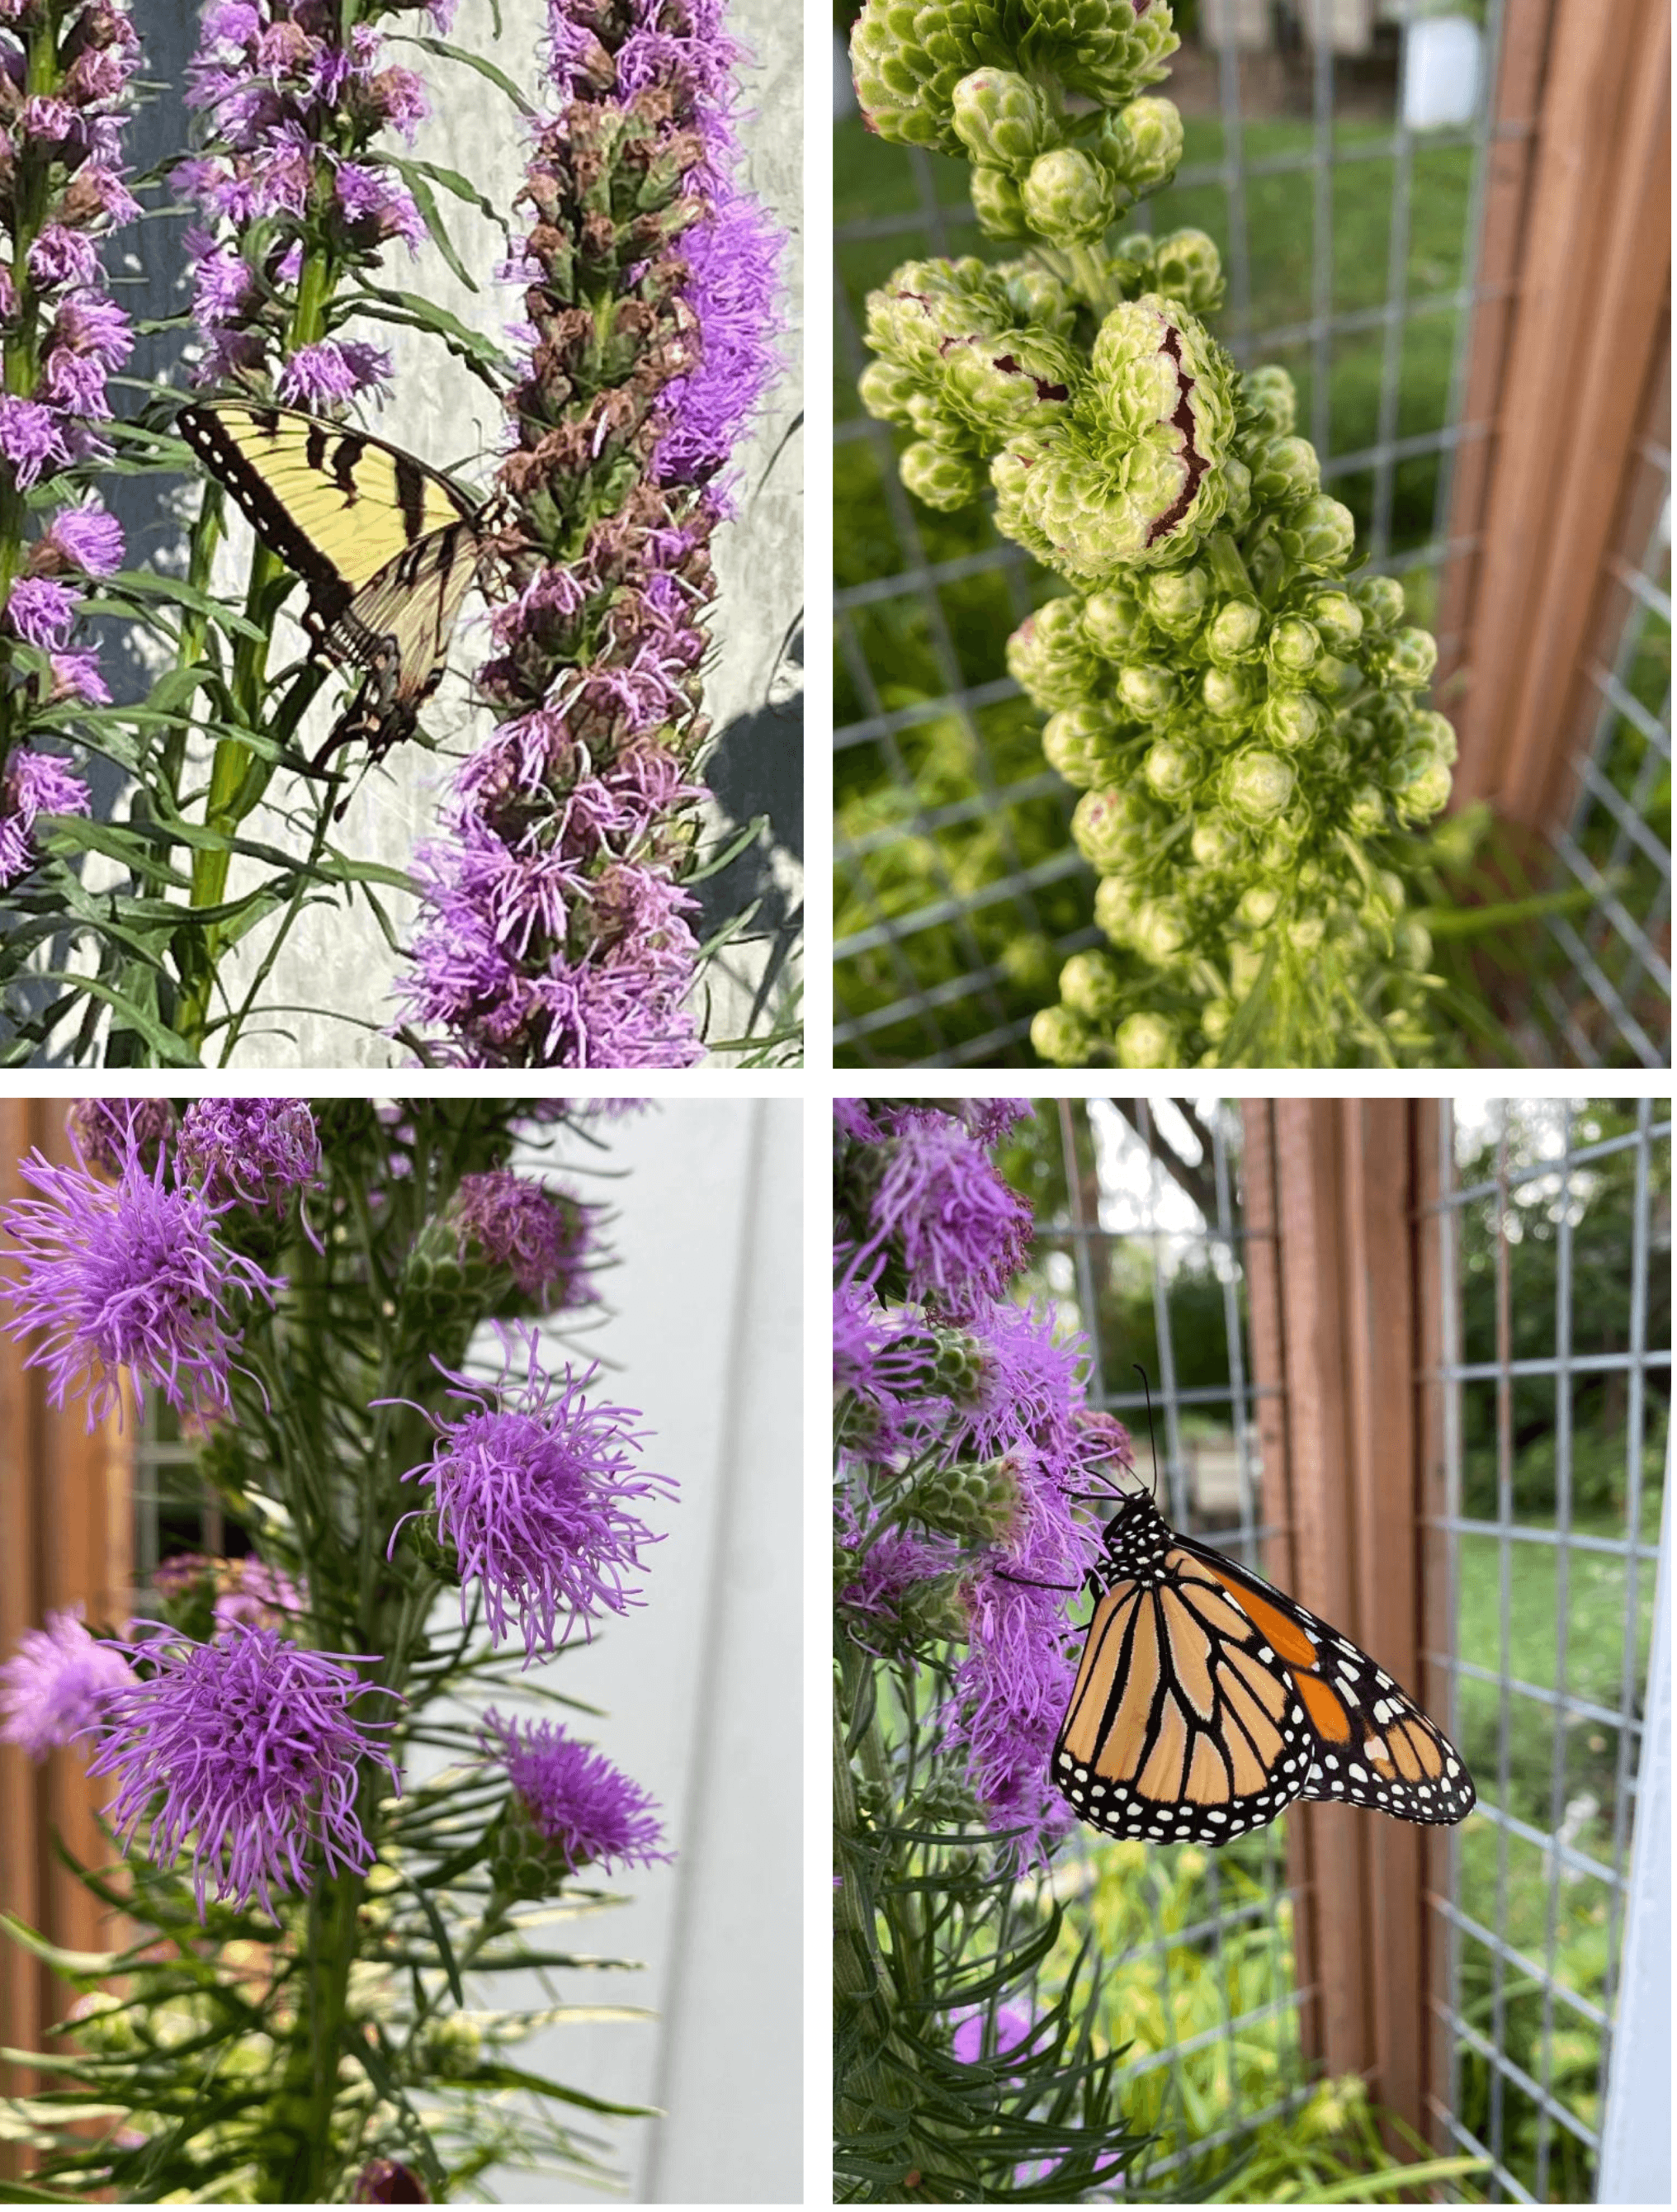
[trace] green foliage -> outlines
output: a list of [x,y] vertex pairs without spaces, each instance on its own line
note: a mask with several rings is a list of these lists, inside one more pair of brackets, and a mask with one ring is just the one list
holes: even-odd
[[481,2193],[475,2177],[501,2160],[536,2164],[597,2185],[611,2183],[607,2138],[551,2106],[603,2118],[630,2112],[521,2068],[517,2047],[567,2010],[485,2008],[480,1986],[498,1972],[536,1967],[575,1978],[609,1964],[587,1945],[584,1924],[618,1900],[588,1879],[538,1873],[501,1848],[516,1817],[503,1770],[485,1761],[476,1716],[494,1701],[575,1705],[525,1665],[521,1645],[490,1646],[477,1590],[462,1623],[457,1568],[411,1521],[386,1557],[392,1534],[417,1499],[404,1474],[429,1458],[433,1432],[424,1415],[449,1407],[436,1362],[459,1368],[480,1322],[505,1310],[504,1285],[479,1278],[480,1303],[437,1300],[433,1271],[408,1264],[465,1176],[507,1164],[522,1110],[515,1101],[410,1101],[394,1127],[362,1098],[319,1103],[326,1186],[307,1201],[325,1246],[251,1215],[225,1217],[222,1230],[289,1278],[275,1312],[252,1311],[232,1378],[233,1416],[195,1433],[196,1468],[265,1563],[307,1587],[299,1634],[314,1649],[374,1656],[364,1675],[403,1701],[388,1741],[407,1779],[398,1796],[381,1765],[363,1763],[355,1810],[377,1859],[368,1873],[327,1873],[315,1858],[309,1894],[280,1902],[277,1917],[211,1903],[203,1923],[185,1872],[152,1862],[142,1833],[127,1857],[72,1870],[95,1900],[138,1930],[126,1949],[88,1956],[62,1954],[14,1919],[9,1936],[48,1964],[79,1997],[52,2055],[6,2053],[46,2079],[39,2094],[0,2100],[0,2128],[35,2153],[33,2181],[79,2201],[339,2202],[370,2158],[394,2157],[423,2174],[435,2201]]

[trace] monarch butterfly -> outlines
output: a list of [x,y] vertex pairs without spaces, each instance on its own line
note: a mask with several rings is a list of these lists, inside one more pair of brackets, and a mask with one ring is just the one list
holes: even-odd
[[1050,1769],[1054,1783],[1082,1819],[1114,1837],[1218,1845],[1275,1819],[1291,1802],[1314,1800],[1355,1804],[1418,1823],[1455,1825],[1476,1802],[1473,1785],[1461,1757],[1438,1729],[1371,1658],[1290,1597],[1165,1522],[1151,1495],[1125,1494],[1103,1529],[1103,1555],[1089,1571],[1096,1603]]

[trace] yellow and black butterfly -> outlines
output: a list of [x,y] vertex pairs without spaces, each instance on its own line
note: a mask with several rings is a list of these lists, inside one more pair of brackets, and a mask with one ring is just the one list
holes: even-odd
[[1375,1661],[1293,1600],[1203,1544],[1171,1530],[1149,1494],[1125,1494],[1103,1529],[1103,1553],[1088,1577],[1096,1598],[1070,1702],[1052,1754],[1052,1780],[1082,1819],[1114,1837],[1216,1845],[1272,1820],[1294,1802],[1338,1802],[1382,1811],[1413,1822],[1451,1825],[1464,1820],[1476,1802],[1473,1784],[1453,1745]]
[[259,538],[308,587],[304,624],[318,652],[337,665],[362,671],[362,683],[315,763],[319,767],[340,744],[362,738],[375,758],[416,731],[418,709],[440,683],[456,620],[495,538],[496,502],[479,503],[446,477],[399,449],[352,427],[257,400],[210,400],[187,406],[177,418],[182,435],[245,514]]

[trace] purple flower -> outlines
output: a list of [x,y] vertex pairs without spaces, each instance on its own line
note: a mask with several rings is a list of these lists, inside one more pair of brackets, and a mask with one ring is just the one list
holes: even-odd
[[82,1624],[84,1609],[79,1603],[69,1611],[48,1612],[46,1630],[26,1629],[21,1637],[18,1652],[0,1668],[0,1739],[19,1746],[38,1762],[98,1723],[113,1693],[129,1686],[134,1677],[119,1655],[90,1635]]
[[703,483],[723,465],[758,410],[781,366],[776,343],[779,259],[785,240],[778,228],[754,199],[726,187],[718,192],[707,216],[684,234],[680,248],[690,270],[686,295],[700,326],[700,365],[666,388],[670,416],[655,455],[659,474],[665,482]]
[[65,567],[99,577],[107,576],[120,569],[125,552],[124,532],[118,520],[96,504],[61,508],[53,517],[47,531],[32,550],[32,565],[38,574],[49,575]]
[[567,1873],[574,1874],[592,1863],[610,1873],[615,1866],[667,1861],[672,1854],[659,1848],[663,1832],[653,1800],[596,1749],[569,1736],[558,1723],[510,1723],[492,1711],[486,1717],[485,1748],[503,1759],[509,1780],[538,1832],[563,1859]]
[[89,814],[92,797],[85,782],[59,757],[21,746],[11,755],[0,783],[0,889],[11,884],[34,865],[37,857],[32,832],[39,815]]
[[285,1215],[294,1196],[320,1182],[322,1169],[321,1146],[311,1109],[300,1099],[203,1097],[190,1105],[181,1125],[177,1153],[181,1180],[196,1184],[210,1200]]
[[64,283],[89,287],[97,280],[99,267],[95,241],[87,233],[56,222],[44,224],[28,249],[25,263],[38,289],[45,290]]
[[141,1404],[148,1384],[159,1389],[172,1407],[216,1414],[230,1411],[229,1376],[241,1337],[233,1318],[237,1301],[271,1298],[283,1283],[227,1249],[216,1234],[220,1206],[193,1189],[165,1188],[162,1155],[148,1176],[131,1130],[115,1187],[99,1179],[85,1166],[58,1168],[37,1152],[19,1164],[19,1174],[43,1196],[7,1206],[0,1221],[16,1243],[9,1256],[17,1272],[0,1279],[17,1310],[3,1328],[15,1340],[39,1334],[25,1364],[47,1370],[49,1403],[61,1408],[70,1395],[86,1393],[90,1430],[119,1401],[118,1370],[130,1369]]
[[[639,1416],[617,1406],[590,1405],[585,1395],[599,1370],[550,1376],[542,1370],[538,1331],[500,1326],[504,1370],[498,1383],[479,1384],[434,1362],[452,1387],[447,1395],[468,1410],[457,1418],[426,1413],[437,1437],[430,1462],[406,1472],[431,1489],[439,1537],[457,1556],[463,1583],[479,1583],[493,1638],[499,1644],[516,1618],[531,1661],[539,1650],[550,1656],[580,1620],[586,1632],[602,1610],[622,1613],[641,1599],[625,1577],[642,1569],[641,1547],[657,1540],[631,1509],[644,1499],[674,1497],[671,1479],[635,1468],[644,1438],[629,1425]],[[526,1354],[521,1380],[514,1378],[514,1341]]]
[[504,1170],[462,1176],[448,1210],[465,1245],[474,1243],[492,1266],[508,1271],[520,1289],[546,1313],[578,1302],[587,1295],[582,1267],[592,1230],[589,1211],[569,1194],[551,1193],[543,1185]]
[[27,490],[38,481],[46,465],[64,465],[70,457],[54,411],[33,401],[10,395],[0,396],[0,453],[11,465],[18,489]]
[[74,623],[80,596],[63,584],[47,577],[24,575],[14,580],[5,609],[6,622],[17,637],[39,650],[50,652],[65,644]]
[[865,1258],[892,1243],[901,1251],[914,1297],[935,1297],[955,1305],[979,1296],[997,1297],[1023,1265],[1033,1225],[1030,1206],[1005,1184],[980,1145],[958,1121],[942,1112],[916,1113],[904,1120],[886,1151],[884,1173],[869,1206],[872,1235],[862,1252]]
[[993,2021],[986,2008],[965,2014],[956,2025],[952,2045],[953,2056],[960,2064],[971,2065],[1001,2057],[1028,2044],[1035,2030],[1031,2016],[1012,2007],[997,2006]]
[[121,366],[131,356],[135,342],[130,319],[124,310],[104,295],[95,291],[81,291],[70,294],[59,302],[50,332],[50,343],[53,348],[93,357],[111,369]]
[[218,1563],[225,1585],[215,1600],[214,1618],[217,1632],[237,1624],[277,1628],[283,1626],[285,1616],[307,1612],[307,1592],[283,1571],[253,1557]]
[[[94,705],[110,705],[112,697],[99,671],[96,653],[90,651],[58,653],[48,656],[52,684],[51,704],[68,698]],[[85,812],[90,809],[85,805],[72,811]]]
[[334,177],[335,198],[347,224],[372,230],[374,243],[392,236],[401,238],[415,251],[427,234],[425,222],[410,193],[399,181],[379,169],[348,161],[338,164]]
[[234,1625],[201,1645],[159,1623],[160,1635],[124,1647],[130,1660],[149,1670],[106,1706],[106,1734],[89,1773],[113,1777],[118,1785],[107,1814],[127,1850],[142,1820],[149,1820],[149,1852],[160,1863],[173,1863],[189,1850],[200,1917],[213,1881],[215,1897],[246,1910],[257,1901],[275,1917],[274,1887],[306,1894],[312,1885],[306,1856],[313,1847],[329,1871],[369,1867],[374,1856],[356,1814],[360,1764],[382,1765],[399,1794],[398,1771],[376,1733],[392,1723],[364,1721],[354,1709],[368,1688],[353,1668],[382,1663],[375,1659],[302,1650],[271,1628]]
[[176,1124],[173,1106],[163,1098],[118,1099],[100,1097],[73,1100],[67,1111],[66,1126],[78,1154],[86,1164],[115,1179],[122,1175],[131,1139],[148,1175],[154,1170],[164,1148],[173,1140]]
[[372,391],[384,397],[392,373],[391,357],[384,349],[368,343],[349,339],[326,339],[298,349],[285,361],[279,377],[279,397],[289,404],[310,410],[337,405]]

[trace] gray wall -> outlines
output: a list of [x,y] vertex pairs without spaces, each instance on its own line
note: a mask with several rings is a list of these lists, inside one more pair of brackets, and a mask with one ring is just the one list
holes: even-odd
[[[756,434],[740,453],[738,516],[720,532],[708,709],[720,734],[707,774],[719,799],[709,812],[712,830],[768,812],[775,825],[770,850],[739,863],[720,886],[707,886],[700,936],[753,897],[762,896],[769,940],[731,952],[712,978],[708,1035],[721,1039],[742,1031],[765,980],[781,975],[790,925],[801,903],[801,648],[794,641],[802,600],[801,441],[792,427],[801,406],[801,26],[797,15],[768,0],[733,0],[732,21],[757,59],[744,80],[747,179],[789,231],[787,368]],[[301,917],[264,995],[281,1008],[333,1008],[339,1019],[309,1010],[281,1014],[240,1047],[235,1066],[382,1067],[406,1064],[405,1052],[379,1033],[392,1018],[391,982],[398,965],[368,909],[330,904]],[[492,396],[437,344],[398,330],[368,330],[391,346],[396,394],[371,426],[433,462],[460,465],[468,480],[485,480],[501,427]],[[443,756],[407,746],[368,779],[342,825],[343,850],[401,870],[433,826],[449,763],[489,726],[468,707],[464,685],[451,679],[425,720]],[[434,111],[415,149],[419,157],[462,173],[499,209],[508,210],[522,174],[523,148],[509,105],[477,76],[404,48],[399,57],[427,76]],[[428,244],[413,263],[399,246],[387,256],[386,282],[434,298],[465,321],[498,337],[517,306],[514,289],[491,278],[506,250],[499,229],[458,200],[437,195],[462,263],[482,279],[476,294],[465,289]],[[487,0],[465,0],[453,31],[455,43],[487,52],[533,97],[540,0],[507,0],[501,41],[493,44]],[[182,10],[141,3],[139,21],[166,40],[178,33]],[[282,814],[270,807],[252,818],[252,833],[295,846]],[[262,933],[223,971],[235,993],[262,955]],[[405,936],[413,903],[401,894],[381,894],[398,935]],[[455,658],[469,666],[482,644],[481,626],[461,632]],[[239,589],[243,548],[223,565],[227,588]],[[286,649],[301,651],[301,634],[289,630]],[[314,720],[323,735],[331,716],[319,708]]]

